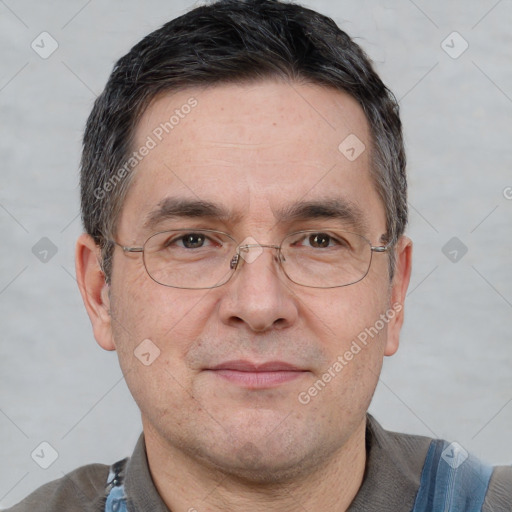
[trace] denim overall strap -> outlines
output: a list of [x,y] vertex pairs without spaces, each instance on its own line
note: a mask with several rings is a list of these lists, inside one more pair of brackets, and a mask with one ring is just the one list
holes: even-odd
[[485,465],[473,456],[469,455],[458,443],[448,443],[442,440],[433,440],[430,445],[421,476],[420,486],[412,512],[481,512],[482,507],[492,473],[493,467]]
[[105,507],[105,512],[127,512],[126,499],[123,482],[124,478],[123,472],[128,459],[123,460],[118,462],[111,466],[107,480],[106,492],[108,492]]

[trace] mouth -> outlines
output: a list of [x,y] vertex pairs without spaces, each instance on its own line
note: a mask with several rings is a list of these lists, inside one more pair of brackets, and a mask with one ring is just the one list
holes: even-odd
[[205,370],[218,377],[228,381],[233,384],[249,389],[259,389],[272,388],[294,380],[308,373],[308,370],[303,369],[282,361],[271,361],[263,363],[258,363],[242,360],[236,360],[232,361],[228,361]]

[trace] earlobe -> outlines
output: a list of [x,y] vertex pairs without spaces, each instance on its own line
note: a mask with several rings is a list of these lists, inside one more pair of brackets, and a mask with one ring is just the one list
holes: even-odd
[[95,338],[99,345],[106,350],[115,350],[115,346],[112,335],[110,309],[109,288],[105,280],[105,276],[100,266],[100,249],[91,236],[86,234],[82,234],[77,241],[75,255],[75,265],[78,285],[89,317],[91,322]]
[[389,320],[386,346],[384,354],[387,356],[391,356],[398,350],[400,333],[404,319],[404,304],[407,291],[409,285],[412,266],[412,242],[407,236],[402,236],[398,242],[395,250],[396,257],[395,272],[391,286],[390,302],[390,306],[396,314]]

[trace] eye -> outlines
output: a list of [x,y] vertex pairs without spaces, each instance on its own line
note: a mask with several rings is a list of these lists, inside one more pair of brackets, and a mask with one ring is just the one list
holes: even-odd
[[325,232],[312,232],[310,233],[305,233],[301,239],[296,241],[293,245],[300,246],[309,247],[317,249],[323,249],[336,247],[339,248],[348,247],[349,245],[348,241],[340,235],[335,235]]
[[326,233],[316,233],[308,235],[307,239],[311,247],[322,248],[329,247],[332,241],[332,237]]
[[203,233],[197,232],[191,232],[178,236],[174,235],[174,236],[167,237],[162,245],[163,248],[170,248],[175,247],[189,249],[197,249],[214,245],[221,245],[220,243],[216,243],[208,237]]
[[207,239],[205,235],[201,233],[190,233],[178,238],[178,240],[182,243],[185,248],[190,249],[198,248],[203,247]]

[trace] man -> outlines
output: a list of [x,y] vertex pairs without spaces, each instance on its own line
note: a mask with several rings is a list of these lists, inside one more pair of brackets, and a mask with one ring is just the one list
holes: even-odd
[[118,62],[87,123],[82,161],[82,214],[86,233],[78,239],[76,255],[77,280],[98,342],[105,350],[116,350],[128,386],[141,411],[144,432],[131,457],[110,466],[88,465],[36,491],[11,511],[294,511],[503,511],[512,509],[512,468],[486,466],[452,443],[384,431],[367,411],[377,383],[383,359],[397,351],[411,266],[412,242],[403,234],[407,221],[405,159],[397,104],[360,48],[328,18],[296,5],[269,0],[223,0],[187,13],[146,37]]

